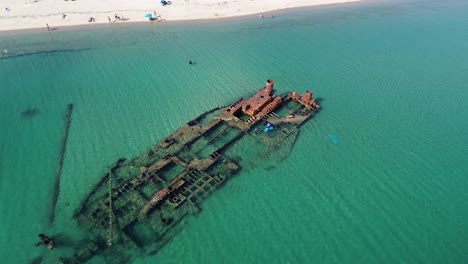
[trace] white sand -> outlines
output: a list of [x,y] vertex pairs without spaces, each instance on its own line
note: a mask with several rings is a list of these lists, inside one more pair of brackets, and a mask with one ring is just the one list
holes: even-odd
[[[0,31],[33,28],[45,28],[48,23],[51,28],[75,25],[91,25],[99,23],[109,23],[108,17],[115,23],[123,23],[149,21],[144,16],[155,11],[164,20],[180,20],[221,18],[254,14],[288,8],[349,2],[361,0],[172,0],[172,5],[162,6],[159,0],[39,0],[0,0]],[[117,13],[129,20],[114,22],[114,16]],[[96,18],[94,23],[87,22],[90,17]],[[62,18],[64,13],[66,17]]]

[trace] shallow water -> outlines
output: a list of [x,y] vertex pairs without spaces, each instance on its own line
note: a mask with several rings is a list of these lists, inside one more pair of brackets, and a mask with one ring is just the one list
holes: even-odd
[[[269,78],[274,79],[277,92],[313,90],[322,107],[320,113],[302,127],[298,140],[289,158],[277,164],[257,164],[249,166],[203,204],[201,213],[184,221],[180,233],[155,256],[145,256],[135,251],[135,263],[240,263],[331,263],[356,262],[464,263],[468,261],[467,151],[468,49],[468,2],[445,1],[376,2],[305,9],[275,14],[275,18],[251,18],[224,20],[218,23],[196,22],[188,24],[117,25],[110,28],[53,31],[0,36],[0,49],[7,49],[10,56],[0,59],[0,196],[0,232],[5,235],[0,244],[0,255],[5,263],[25,263],[40,255],[47,261],[70,250],[64,246],[48,253],[44,247],[34,247],[38,233],[61,234],[76,240],[81,236],[72,219],[72,213],[82,198],[118,157],[133,157],[202,112],[252,94]],[[62,173],[56,220],[50,227],[48,220],[66,105],[71,102],[75,105]],[[33,108],[39,109],[39,114],[25,119],[20,113]],[[95,258],[93,263],[102,263],[103,259]],[[196,63],[188,66],[189,59]]]

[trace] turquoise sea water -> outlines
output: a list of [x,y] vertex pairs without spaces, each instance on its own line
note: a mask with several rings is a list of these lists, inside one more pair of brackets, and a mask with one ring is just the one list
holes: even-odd
[[[313,8],[274,13],[274,18],[259,19],[255,16],[221,21],[165,24],[115,24],[110,28],[66,30],[30,33],[0,34],[0,50],[8,49],[10,56],[0,58],[0,223],[2,263],[26,263],[41,255],[46,263],[70,249],[65,246],[50,252],[45,247],[34,247],[38,233],[63,234],[73,239],[80,239],[71,216],[79,201],[117,158],[135,156],[192,118],[215,106],[224,105],[251,94],[263,86],[266,79],[273,78],[277,92],[313,90],[322,107],[320,113],[304,125],[290,157],[274,166],[258,164],[247,168],[203,204],[201,213],[184,221],[180,233],[155,256],[135,254],[133,263],[468,263],[468,14],[468,2],[459,0],[441,1],[422,1],[374,2]],[[70,101],[75,105],[62,174],[56,221],[50,227],[48,221],[65,108]],[[33,107],[41,113],[25,119],[20,113]],[[92,263],[103,263],[103,259],[96,258]],[[189,58],[196,64],[188,66]]]

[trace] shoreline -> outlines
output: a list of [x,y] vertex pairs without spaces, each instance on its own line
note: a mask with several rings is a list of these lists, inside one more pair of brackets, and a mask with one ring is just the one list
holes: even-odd
[[[282,1],[268,0],[272,2],[258,9],[258,5],[267,0],[255,0],[251,1],[245,0],[252,4],[241,10],[239,3],[234,4],[234,2],[242,2],[232,0],[224,1],[220,7],[212,5],[221,5],[215,0],[204,0],[204,2],[212,2],[203,6],[197,3],[193,4],[189,0],[185,2],[181,0],[177,0],[177,2],[162,8],[158,2],[156,7],[151,11],[141,9],[135,10],[129,10],[115,9],[115,11],[98,11],[100,10],[86,12],[72,11],[65,12],[41,13],[46,11],[39,8],[33,9],[39,13],[29,17],[26,13],[20,17],[16,16],[12,7],[9,12],[2,7],[4,15],[6,11],[10,16],[0,15],[0,35],[9,35],[19,33],[29,33],[47,31],[46,24],[50,25],[51,32],[59,29],[64,30],[88,29],[101,28],[108,26],[119,26],[143,24],[167,24],[201,22],[211,22],[228,19],[244,19],[250,17],[260,19],[262,15],[266,19],[271,16],[298,9],[313,7],[323,7],[358,3],[366,0],[291,0],[285,8]],[[119,21],[115,19],[111,19],[113,23],[109,23],[108,19],[110,13],[118,14],[122,14],[126,21]],[[143,16],[145,13],[150,14],[155,12],[161,19],[151,22]],[[28,11],[34,5],[45,5],[47,1],[58,1],[56,0],[34,0],[28,8]],[[187,6],[194,8],[201,7],[195,12],[188,13]],[[89,18],[94,17],[97,22],[86,22],[85,17]],[[29,18],[33,19],[34,25],[28,20],[23,20]],[[60,5],[67,5],[66,0]],[[230,3],[230,8],[223,8]],[[14,0],[8,0],[6,5]],[[91,0],[76,0],[82,2]],[[103,23],[103,16],[107,21]],[[35,24],[41,24],[41,26],[35,26]],[[98,19],[97,14],[101,14]],[[54,22],[47,23],[50,20]],[[152,5],[156,6],[153,1]],[[65,18],[61,17],[65,14]],[[137,13],[140,17],[136,17]]]

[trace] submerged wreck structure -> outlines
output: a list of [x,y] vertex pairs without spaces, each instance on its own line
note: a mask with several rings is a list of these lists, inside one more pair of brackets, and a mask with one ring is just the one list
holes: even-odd
[[154,254],[175,235],[179,223],[186,215],[195,214],[200,211],[200,203],[223,184],[241,170],[240,159],[253,159],[270,158],[270,153],[278,153],[280,149],[290,149],[294,143],[300,127],[319,107],[308,90],[304,95],[293,92],[282,95],[275,95],[273,91],[273,80],[267,80],[266,86],[249,98],[240,98],[228,107],[213,109],[192,120],[140,155],[129,161],[120,158],[94,187],[89,195],[81,203],[74,215],[79,225],[90,233],[91,238],[81,243],[74,251],[73,255],[60,260],[64,263],[84,263],[98,255],[103,256],[108,263],[123,263],[128,262],[123,254],[131,248],[143,248],[147,254]]

